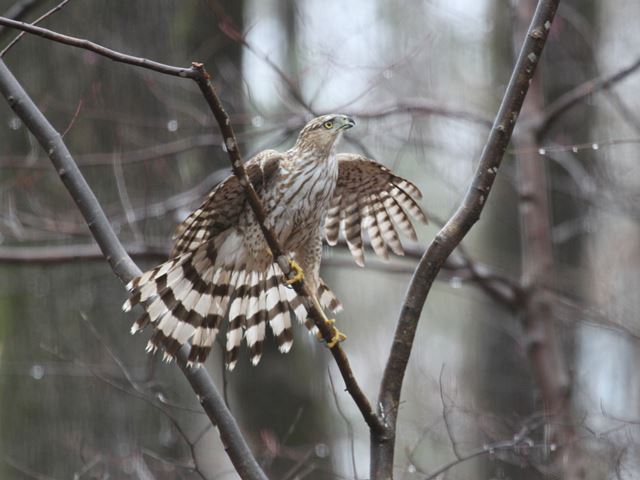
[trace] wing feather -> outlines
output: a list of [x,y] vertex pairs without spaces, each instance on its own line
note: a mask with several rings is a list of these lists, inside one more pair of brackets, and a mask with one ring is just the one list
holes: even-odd
[[[223,231],[237,224],[243,210],[246,198],[243,188],[236,177],[232,175],[222,182],[212,191],[201,205],[178,226],[174,235],[174,246],[171,254],[171,258],[193,250],[203,243],[216,236]],[[254,188],[259,191],[268,181],[278,169],[282,154],[274,150],[264,150],[245,163],[245,170]]]
[[342,211],[342,216],[341,227],[349,249],[356,260],[356,262],[363,258],[363,244],[361,234],[361,224],[362,220],[360,212],[360,206],[357,198],[354,194],[350,200],[347,208]]
[[341,196],[333,196],[325,221],[324,230],[327,243],[332,246],[336,245],[339,235],[340,226]]
[[417,201],[422,197],[420,190],[411,182],[398,176],[382,165],[361,155],[342,153],[337,155],[339,174],[336,187],[325,222],[325,235],[329,245],[335,245],[341,231],[357,264],[364,265],[361,232],[366,231],[376,255],[387,260],[389,247],[396,255],[402,255],[404,251],[398,233],[398,229],[412,240],[416,239],[416,233],[410,217],[422,223],[427,223],[427,218]]

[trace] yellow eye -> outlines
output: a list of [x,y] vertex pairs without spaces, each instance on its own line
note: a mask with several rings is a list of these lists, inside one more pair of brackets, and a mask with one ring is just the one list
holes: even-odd
[[328,121],[323,124],[323,125],[325,129],[331,129],[333,126],[333,122],[329,121]]

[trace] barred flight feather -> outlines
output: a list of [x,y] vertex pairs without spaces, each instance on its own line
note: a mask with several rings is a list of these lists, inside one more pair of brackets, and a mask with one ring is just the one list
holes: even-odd
[[385,207],[391,216],[395,224],[399,227],[403,234],[412,240],[417,241],[417,235],[412,223],[406,213],[394,197],[390,195],[387,195],[384,202]]
[[374,196],[370,196],[369,200],[371,211],[371,224],[369,225],[368,232],[371,244],[372,247],[377,256],[384,260],[388,260],[389,255],[381,230],[378,219],[379,202],[376,201]]
[[332,201],[325,220],[324,228],[326,240],[329,245],[336,245],[339,236],[340,224],[340,218],[341,206],[340,202],[341,198],[340,196],[335,196]]
[[363,255],[363,244],[361,236],[361,224],[360,205],[356,196],[353,196],[349,201],[347,208],[341,213],[341,227],[349,249],[357,262]]
[[386,209],[382,200],[387,192],[382,192],[376,199],[376,217],[381,230],[382,236],[387,244],[395,254],[400,256],[404,255],[404,251],[396,230],[394,225],[391,220],[389,213]]
[[[339,166],[339,177],[325,223],[325,235],[329,244],[333,245],[337,242],[339,231],[343,235],[355,261],[360,266],[364,266],[364,258],[361,241],[361,234],[356,223],[360,223],[360,230],[367,232],[371,246],[378,257],[384,260],[389,259],[389,250],[398,255],[404,255],[404,250],[397,231],[416,241],[417,236],[409,215],[422,223],[426,223],[427,219],[416,200],[422,197],[420,190],[411,182],[394,174],[387,168],[360,155],[342,153],[337,155]],[[356,201],[358,205],[358,213],[354,212]]]

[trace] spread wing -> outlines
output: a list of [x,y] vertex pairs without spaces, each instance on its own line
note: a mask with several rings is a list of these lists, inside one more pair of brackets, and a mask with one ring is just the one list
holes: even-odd
[[[178,226],[174,235],[174,246],[171,253],[171,257],[193,250],[203,243],[216,236],[220,233],[237,224],[245,204],[245,193],[237,178],[232,175],[219,184],[208,196],[206,200]],[[279,152],[272,150],[265,150],[250,159],[244,166],[247,174],[254,188],[259,192],[277,170],[282,156]]]
[[420,190],[409,181],[392,173],[389,169],[378,163],[360,155],[342,153],[337,155],[339,174],[337,184],[325,222],[325,235],[329,245],[336,245],[340,230],[357,264],[363,266],[364,260],[362,232],[366,230],[375,253],[381,258],[387,260],[389,247],[396,255],[403,255],[404,251],[400,242],[397,229],[414,241],[417,237],[410,216],[423,223],[427,223],[426,217],[416,200],[422,197]]

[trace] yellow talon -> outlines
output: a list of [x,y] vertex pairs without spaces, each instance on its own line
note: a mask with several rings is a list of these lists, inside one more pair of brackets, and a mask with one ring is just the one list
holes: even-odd
[[[331,349],[335,347],[339,342],[346,340],[347,336],[339,330],[334,326],[335,322],[335,319],[325,319],[326,324],[330,325],[332,329],[331,333],[332,335],[331,339],[326,343],[328,348]],[[316,335],[320,341],[325,341],[320,331],[319,330]]]
[[286,279],[286,283],[290,285],[302,281],[304,278],[304,273],[302,269],[299,265],[295,260],[289,260],[289,263],[292,271],[296,274],[291,278]]
[[[325,343],[329,349],[333,348],[340,342],[346,340],[347,336],[335,327],[336,319],[328,319],[325,315],[321,306],[316,297],[313,297],[313,300],[318,311],[322,316],[324,320],[325,324],[331,328],[331,339]],[[319,341],[324,341],[324,338],[321,332],[317,330],[316,335]]]
[[[329,319],[325,318],[325,323],[331,325],[329,326],[333,326],[335,324],[336,320],[334,319]],[[324,339],[322,334],[319,330],[317,331],[316,332],[316,337],[317,337],[319,341],[324,341]]]
[[332,339],[328,342],[327,343],[327,347],[330,349],[334,348],[338,343],[343,341],[346,340],[347,336],[336,328],[337,327],[333,327],[332,334],[333,334]]

